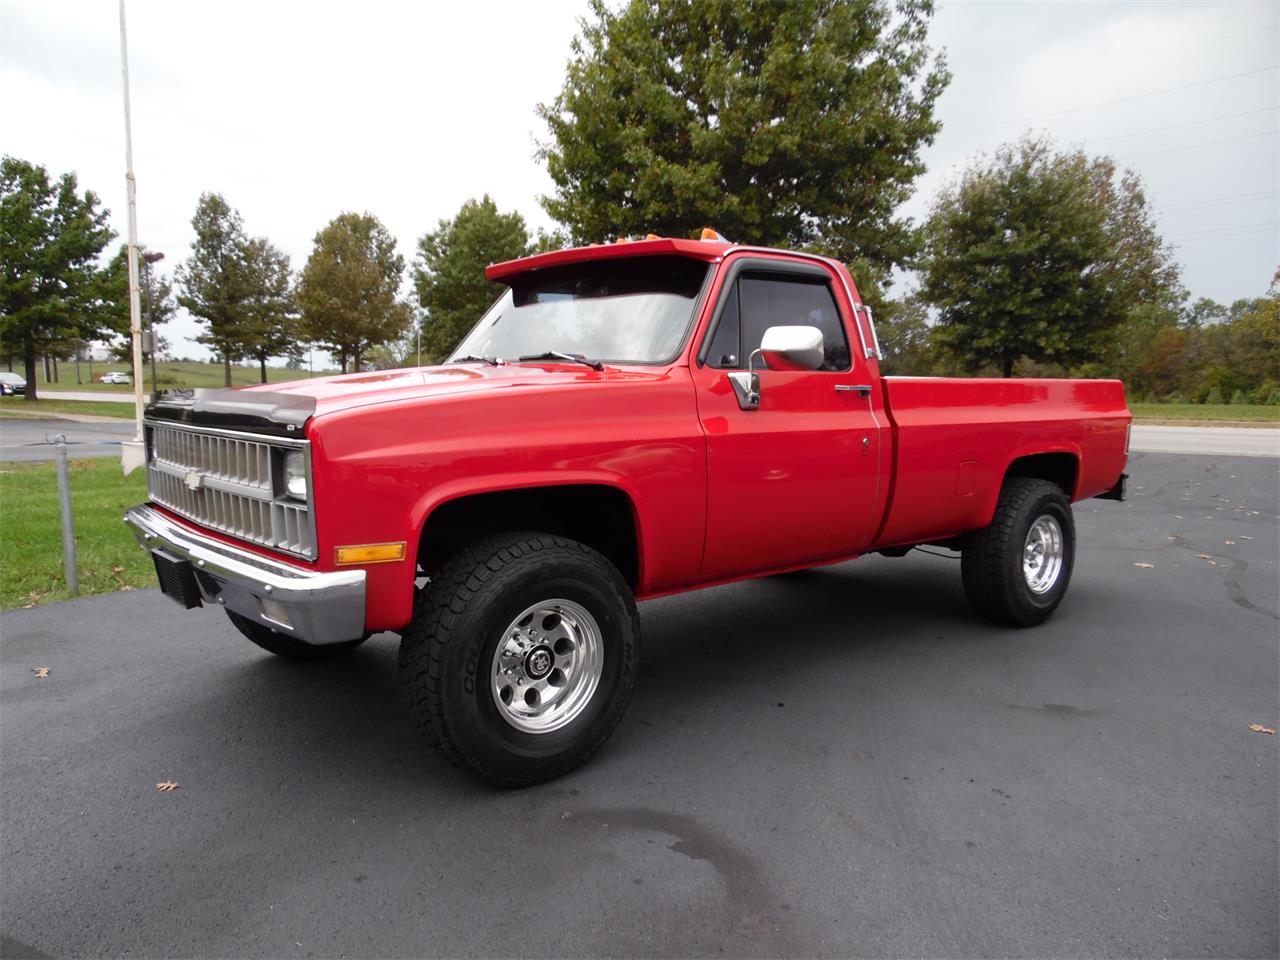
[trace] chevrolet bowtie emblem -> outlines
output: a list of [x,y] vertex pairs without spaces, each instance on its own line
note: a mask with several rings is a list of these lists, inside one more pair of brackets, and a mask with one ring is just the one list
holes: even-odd
[[194,491],[200,489],[202,482],[202,476],[196,471],[192,470],[187,472],[184,478],[184,483],[189,490]]

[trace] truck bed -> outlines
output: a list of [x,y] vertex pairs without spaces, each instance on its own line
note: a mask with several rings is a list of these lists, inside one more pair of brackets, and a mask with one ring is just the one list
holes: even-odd
[[893,436],[888,502],[876,543],[877,548],[936,540],[987,525],[993,514],[1003,478],[1013,462],[1030,455],[1056,457],[1073,501],[1095,496],[1111,488],[1124,466],[1130,417],[1120,380],[972,379],[885,377],[882,382],[882,399]]

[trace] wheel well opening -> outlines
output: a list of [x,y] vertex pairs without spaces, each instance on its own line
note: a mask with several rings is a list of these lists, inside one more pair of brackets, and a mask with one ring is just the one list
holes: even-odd
[[1026,456],[1015,460],[1006,472],[1006,479],[1010,477],[1023,477],[1041,479],[1052,482],[1061,487],[1068,498],[1074,497],[1078,472],[1078,460],[1072,453],[1045,453]]
[[639,552],[633,504],[623,491],[607,486],[585,484],[541,487],[472,495],[450,501],[433,510],[424,526],[419,546],[418,562],[429,576],[469,542],[504,531],[532,531],[562,536],[589,545],[611,561],[634,590],[639,584]]

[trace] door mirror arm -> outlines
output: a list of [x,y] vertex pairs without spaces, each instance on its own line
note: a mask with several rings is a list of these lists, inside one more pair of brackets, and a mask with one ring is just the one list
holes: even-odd
[[762,357],[766,369],[797,370],[818,370],[824,361],[823,334],[815,326],[773,326],[766,330],[761,341],[761,346],[749,355],[746,371],[732,371],[727,375],[742,410],[759,409],[761,396],[760,379],[755,367],[757,357]]
[[746,410],[758,409],[760,402],[760,386],[759,373],[755,371],[754,364],[757,358],[762,355],[762,349],[757,349],[748,356],[747,371],[735,371],[728,374],[730,380],[741,409]]

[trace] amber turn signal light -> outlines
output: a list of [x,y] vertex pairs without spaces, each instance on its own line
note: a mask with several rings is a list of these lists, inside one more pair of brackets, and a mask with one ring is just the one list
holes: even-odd
[[341,565],[402,561],[406,555],[406,542],[399,542],[336,547],[335,562]]

